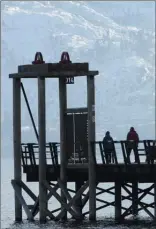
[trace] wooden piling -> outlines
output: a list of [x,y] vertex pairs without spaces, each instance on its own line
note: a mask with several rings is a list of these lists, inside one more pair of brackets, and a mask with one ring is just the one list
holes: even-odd
[[[13,79],[13,138],[14,156],[14,180],[19,181],[20,183],[21,179],[21,93],[20,86],[21,80],[19,79]],[[17,196],[15,194],[15,221],[22,221],[22,206]],[[22,193],[21,187],[19,186],[16,191],[17,191],[20,196]]]
[[[60,179],[65,187],[67,188],[67,176],[66,172],[67,160],[66,143],[66,117],[67,105],[66,81],[65,77],[59,77],[59,95],[60,113]],[[61,196],[65,204],[67,201],[61,190]],[[64,220],[67,219],[67,211],[63,211],[65,212],[63,218]],[[63,205],[60,207],[64,208]]]
[[156,180],[154,183],[154,212],[155,222],[156,220]]
[[94,80],[94,76],[90,75],[91,76],[87,76],[87,96],[88,114],[88,150],[89,168],[89,219],[92,220],[96,220],[96,174],[94,157],[92,153],[91,145],[91,141],[95,141],[95,97]]
[[122,214],[121,209],[121,183],[118,181],[116,181],[115,184],[115,219],[116,221],[120,221],[121,217],[121,212]]
[[[75,202],[75,207],[78,213],[79,212],[81,215],[82,213],[82,195],[80,195],[78,199],[77,197],[77,200]],[[76,193],[77,193],[79,189],[80,189],[83,184],[83,182],[81,181],[76,181],[75,184],[75,189]]]
[[132,185],[132,213],[134,216],[138,215],[138,182],[133,182]]
[[39,137],[39,207],[40,221],[41,223],[45,223],[46,222],[46,218],[47,200],[47,191],[45,187],[43,185],[43,181],[46,180],[46,147],[45,149],[46,141],[46,124],[45,117],[46,119],[45,104],[45,78],[38,77],[38,119]]

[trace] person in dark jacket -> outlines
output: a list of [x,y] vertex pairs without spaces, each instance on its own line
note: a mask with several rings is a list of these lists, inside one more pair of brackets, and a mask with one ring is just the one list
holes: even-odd
[[112,154],[114,150],[114,146],[113,139],[111,136],[109,131],[107,131],[104,138],[103,139],[103,144],[105,153],[108,163],[111,163],[113,158],[112,159]]
[[130,130],[127,135],[127,141],[129,141],[127,145],[127,157],[129,162],[130,160],[130,155],[132,150],[134,151],[135,157],[135,164],[137,161],[138,148],[139,138],[138,134],[135,130],[134,127],[131,127]]

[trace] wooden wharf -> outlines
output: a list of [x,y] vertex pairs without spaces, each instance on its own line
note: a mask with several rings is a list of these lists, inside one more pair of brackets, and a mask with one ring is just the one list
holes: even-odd
[[[131,215],[137,216],[141,210],[144,210],[152,220],[156,220],[156,140],[144,140],[139,142],[139,148],[134,144],[134,150],[131,154],[136,156],[136,164],[127,155],[127,141],[113,141],[114,149],[112,153],[112,161],[110,162],[104,150],[103,141],[95,141],[95,103],[94,80],[95,75],[98,75],[98,71],[89,71],[88,63],[71,63],[68,53],[62,53],[61,63],[45,64],[41,53],[37,53],[34,61],[32,65],[18,66],[18,73],[8,75],[13,81],[13,121],[14,165],[14,178],[11,182],[15,192],[15,221],[22,221],[22,206],[29,221],[33,221],[39,212],[39,218],[41,223],[45,223],[48,218],[52,220],[68,220],[67,211],[75,220],[83,220],[85,216],[89,215],[89,220],[96,220],[96,214],[98,210],[103,209],[109,206],[113,206],[115,210],[115,219],[119,222]],[[60,143],[54,142],[46,143],[46,121],[45,114],[46,107],[45,98],[45,78],[58,78],[59,82],[60,116]],[[87,107],[83,108],[67,108],[66,92],[67,88],[67,84],[73,84],[76,76],[86,76],[87,80]],[[21,143],[21,92],[22,91],[26,102],[34,130],[36,135],[37,143]],[[38,133],[37,131],[25,90],[21,80],[23,78],[37,78],[38,82]],[[48,203],[52,196],[60,203],[60,207],[53,210],[49,210]],[[39,195],[37,196],[29,187],[32,181],[39,183]],[[108,193],[114,195],[114,201],[110,202],[99,197],[102,193]],[[27,204],[22,194],[22,190],[26,192],[34,202],[34,204]],[[144,203],[143,198],[148,195],[151,195],[153,199],[152,203]],[[125,199],[131,201],[130,207],[123,207],[122,203]],[[106,188],[99,187],[99,184],[112,183],[112,187]],[[71,182],[75,182],[75,189],[68,189],[67,184]],[[148,188],[139,188],[139,183],[150,184]],[[22,180],[22,170],[26,177],[27,186]],[[89,202],[89,210],[85,212],[84,208]],[[127,196],[122,195],[122,189],[126,192]],[[97,207],[97,201],[104,205]],[[70,195],[74,192],[74,196]]]

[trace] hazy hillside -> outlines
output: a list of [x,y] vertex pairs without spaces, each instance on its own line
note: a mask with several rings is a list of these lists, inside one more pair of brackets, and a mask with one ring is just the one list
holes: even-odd
[[[17,72],[17,65],[31,63],[34,57],[36,51],[41,51],[46,62],[59,62],[62,51],[68,51],[73,62],[82,61],[89,61],[91,70],[99,70],[100,74],[96,79],[96,114],[97,136],[98,140],[108,128],[111,130],[114,136],[118,139],[124,138],[130,126],[132,125],[136,126],[141,138],[155,138],[155,26],[155,20],[154,3],[150,2],[54,2],[47,1],[33,2],[10,2],[6,1],[2,3],[2,96],[2,140],[6,139],[3,144],[3,152],[7,154],[12,146],[12,82],[8,77],[8,73]],[[57,80],[47,80],[47,141],[59,140],[58,99]],[[68,107],[86,106],[86,83],[85,79],[77,79],[75,85],[68,86]],[[36,80],[25,80],[24,83],[31,105],[37,124],[37,84]],[[27,110],[23,100],[22,115],[23,137],[24,141],[35,141],[35,136],[33,132]]]

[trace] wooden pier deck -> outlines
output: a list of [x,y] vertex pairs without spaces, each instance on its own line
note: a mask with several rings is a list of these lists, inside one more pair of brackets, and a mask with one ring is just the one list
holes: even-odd
[[[121,163],[117,165],[112,164],[108,165],[98,164],[96,167],[96,180],[99,182],[113,182],[117,181],[126,182],[131,182],[129,183],[136,181],[140,183],[147,183],[156,182],[156,177],[153,175],[156,174],[156,164],[152,165],[148,165],[147,163],[141,163],[140,165],[136,164],[132,164],[125,167],[125,164]],[[88,180],[88,164],[69,164],[67,167],[67,182],[76,182],[80,180],[83,182]],[[39,180],[39,167],[38,165],[34,166],[29,165],[25,166],[24,171],[26,175],[27,182],[38,182]],[[53,165],[47,165],[46,177],[48,181],[55,181],[59,178],[60,172],[60,165],[58,165],[56,169]]]
[[[115,148],[113,157],[114,157],[114,162],[110,163],[108,162],[104,151],[102,146],[104,142],[96,142],[91,145],[96,147],[96,152],[94,153],[95,163],[95,168],[96,178],[97,182],[114,182],[118,181],[125,182],[132,182],[136,181],[142,183],[150,183],[156,181],[156,176],[153,175],[156,174],[156,164],[153,158],[152,161],[148,152],[149,147],[155,147],[155,141],[145,140],[139,143],[143,148],[138,148],[137,155],[137,162],[129,161],[129,163],[127,159],[126,148],[126,141],[119,141],[121,142],[114,141]],[[38,182],[39,180],[38,150],[38,144],[29,143],[27,144],[22,144],[22,153],[23,171],[26,175],[27,182]],[[49,181],[57,181],[60,175],[59,150],[59,143],[48,143],[46,146],[46,156],[47,160],[46,175],[46,179]],[[67,182],[75,182],[80,181],[84,182],[88,180],[88,163],[81,160],[83,158],[80,158],[76,161],[71,162],[66,165],[67,177]],[[130,155],[133,156],[134,152]]]

